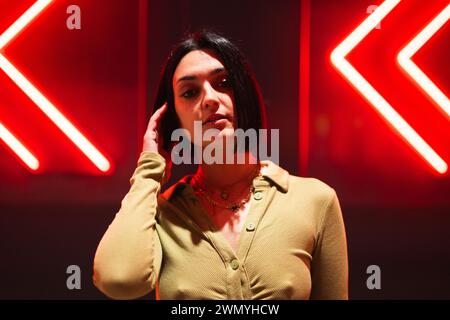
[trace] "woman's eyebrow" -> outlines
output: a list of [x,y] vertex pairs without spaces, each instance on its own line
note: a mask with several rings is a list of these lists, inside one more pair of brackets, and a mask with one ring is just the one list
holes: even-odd
[[[178,79],[177,82],[178,83],[182,81],[186,81],[193,80],[197,79],[197,76],[193,75],[187,75]],[[217,74],[219,74],[225,71],[225,68],[221,67],[222,68],[217,68],[213,70],[208,74],[209,76]]]

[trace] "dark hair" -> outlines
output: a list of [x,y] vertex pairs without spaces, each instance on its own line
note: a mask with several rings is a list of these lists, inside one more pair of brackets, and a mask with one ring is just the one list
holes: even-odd
[[167,101],[168,105],[168,109],[161,121],[162,131],[164,142],[163,148],[170,152],[171,144],[171,135],[174,130],[180,127],[180,123],[175,110],[174,99],[174,93],[172,83],[175,70],[183,57],[190,52],[196,50],[210,50],[214,52],[222,63],[228,72],[230,81],[234,96],[235,108],[234,113],[237,117],[237,127],[246,130],[252,128],[256,130],[266,128],[266,123],[265,108],[260,88],[248,62],[246,58],[238,48],[229,40],[216,32],[208,30],[203,30],[188,34],[171,51],[162,72],[156,97],[153,109],[153,113]]

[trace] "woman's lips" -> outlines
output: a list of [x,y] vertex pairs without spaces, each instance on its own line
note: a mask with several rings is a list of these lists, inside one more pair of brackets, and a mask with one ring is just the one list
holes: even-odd
[[221,114],[215,114],[208,117],[208,118],[203,124],[203,125],[219,123],[220,121],[224,122],[223,121],[231,120],[226,116]]
[[208,125],[217,127],[224,126],[228,120],[227,118],[221,118],[219,119],[208,121],[204,124],[204,126],[208,126]]

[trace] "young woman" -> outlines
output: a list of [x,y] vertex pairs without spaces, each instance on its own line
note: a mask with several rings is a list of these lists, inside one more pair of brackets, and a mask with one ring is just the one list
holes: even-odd
[[348,271],[345,229],[338,199],[333,189],[317,179],[292,176],[288,172],[269,160],[262,160],[247,146],[234,154],[243,153],[246,161],[242,163],[200,163],[195,174],[186,176],[160,194],[161,185],[168,180],[171,166],[172,132],[180,127],[186,131],[194,146],[204,151],[212,141],[196,139],[195,123],[204,130],[215,128],[215,141],[227,141],[239,129],[265,129],[265,116],[263,102],[258,85],[245,58],[235,45],[221,35],[206,31],[191,34],[173,49],[163,70],[154,110],[144,137],[143,149],[131,180],[131,189],[121,203],[121,207],[99,244],[94,261],[94,284],[107,296],[118,299],[130,299],[140,297],[156,289],[156,297],[160,299],[348,299]]

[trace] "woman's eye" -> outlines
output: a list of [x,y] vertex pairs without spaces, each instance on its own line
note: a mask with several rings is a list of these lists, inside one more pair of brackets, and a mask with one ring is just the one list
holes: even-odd
[[190,98],[194,96],[195,94],[195,89],[191,89],[186,91],[182,94],[182,97],[186,98]]
[[224,79],[223,77],[220,81],[219,79],[219,86],[222,87],[226,88],[230,87],[230,82],[228,78],[226,76]]

